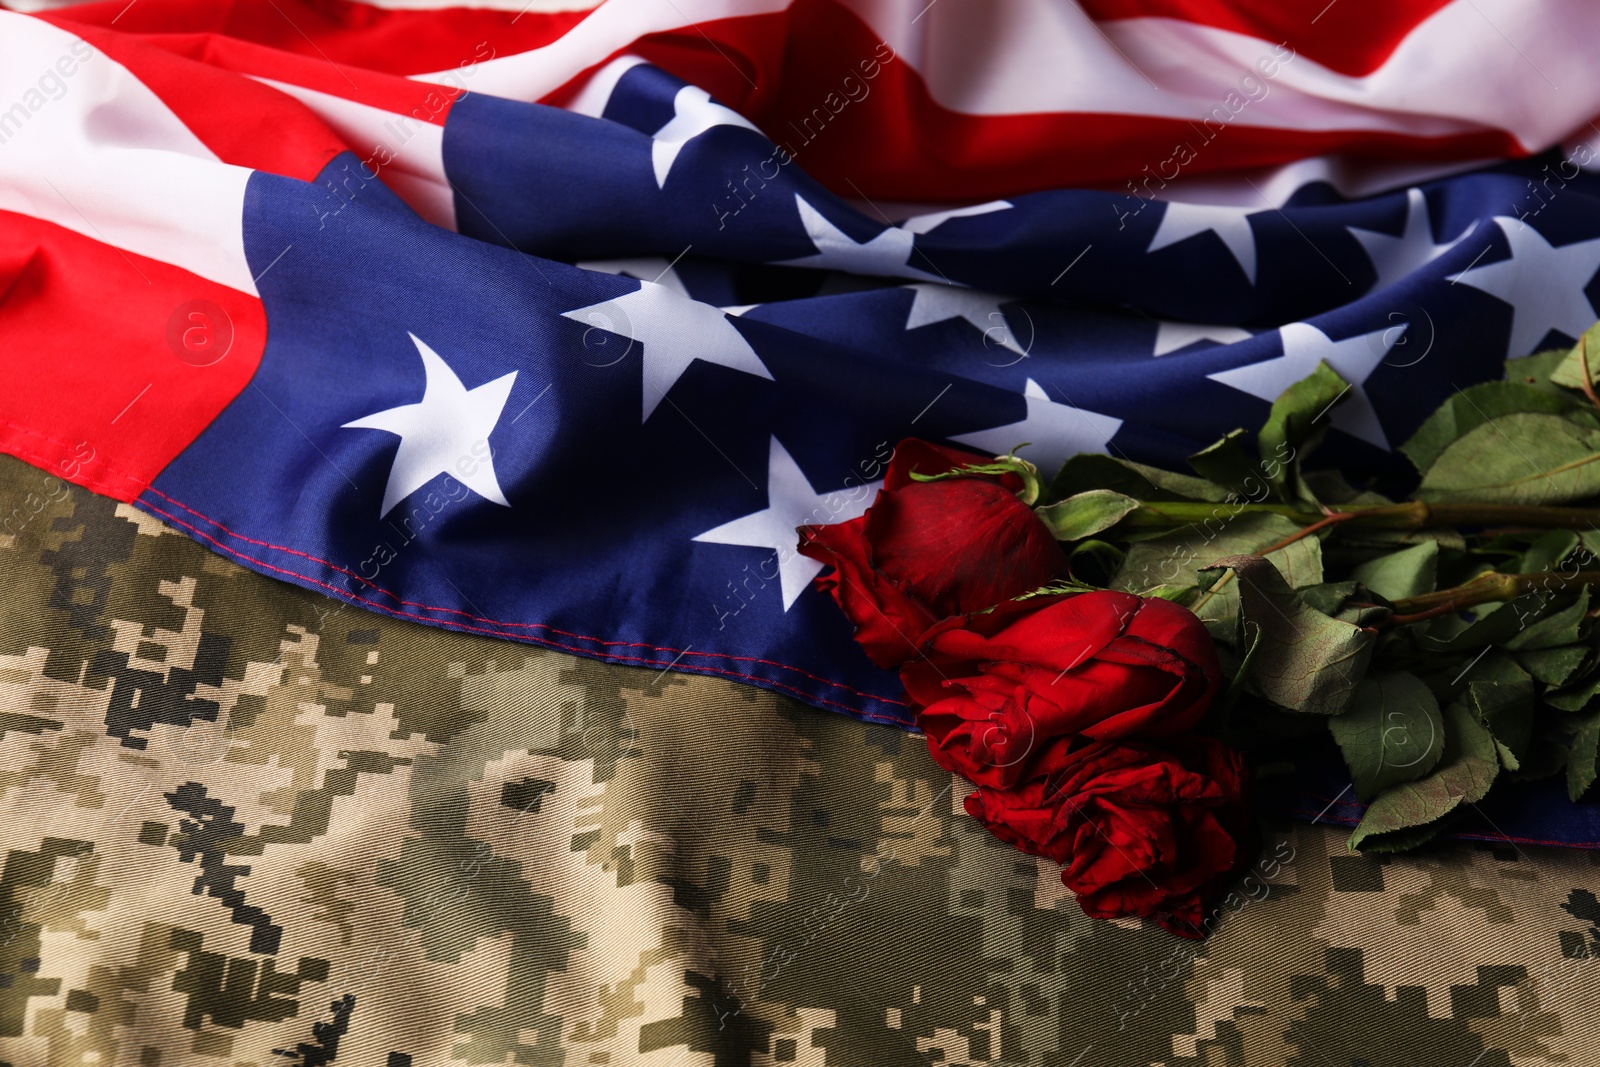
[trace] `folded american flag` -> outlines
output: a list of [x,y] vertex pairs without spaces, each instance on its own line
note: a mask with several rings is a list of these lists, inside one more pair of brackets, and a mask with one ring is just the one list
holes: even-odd
[[[1404,478],[1393,448],[1456,388],[1503,375],[1505,360],[1573,339],[1598,316],[1588,293],[1600,265],[1599,72],[1576,45],[1600,29],[1600,8],[1578,2],[1340,2],[1297,13],[1188,0],[1087,0],[1075,6],[850,1],[609,3],[588,11],[378,9],[344,2],[116,0],[29,14],[0,10],[0,324],[8,366],[0,403],[0,449],[153,514],[244,565],[386,614],[634,664],[733,677],[868,719],[910,721],[893,677],[860,657],[845,622],[809,584],[822,565],[795,553],[795,526],[857,516],[869,503],[893,443],[911,434],[1051,464],[1084,450],[1172,466],[1228,429],[1259,424],[1272,398],[1325,360],[1352,385],[1324,454],[1353,477]],[[1600,835],[1587,822],[1543,836]]]

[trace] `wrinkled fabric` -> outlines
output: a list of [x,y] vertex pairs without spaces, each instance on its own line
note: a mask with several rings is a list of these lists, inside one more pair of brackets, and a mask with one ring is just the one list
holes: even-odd
[[1588,1064],[1600,1056],[1600,852],[1447,842],[1401,858],[1346,853],[1346,831],[1311,823],[1271,825],[1258,857],[1206,920],[1208,941],[1181,941],[1151,924],[1086,919],[1049,863],[1018,854],[961,812],[966,786],[933,764],[919,739],[718,679],[622,666],[390,620],[242,570],[145,515],[0,458],[0,974],[0,1061],[32,1067],[97,1063],[100,1067],[447,1067],[451,1065],[1038,1064],[1120,1067],[1130,1064]]

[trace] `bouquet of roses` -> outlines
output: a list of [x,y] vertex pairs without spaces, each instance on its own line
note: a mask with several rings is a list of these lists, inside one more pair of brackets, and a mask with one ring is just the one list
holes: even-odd
[[1600,495],[1600,403],[1586,353],[1599,325],[1573,348],[1511,361],[1507,380],[1472,387],[1450,398],[1402,448],[1419,475],[1410,499],[1398,501],[1303,464],[1324,438],[1350,387],[1326,364],[1280,396],[1250,450],[1241,429],[1189,458],[1193,473],[1175,473],[1102,455],[1073,456],[1047,483],[1025,458],[979,456],[913,439],[898,446],[876,500],[863,516],[838,525],[801,527],[799,551],[831,566],[817,580],[856,627],[856,639],[874,663],[899,672],[934,760],[975,784],[964,806],[1004,842],[1063,864],[1061,878],[1091,917],[1144,916],[1183,936],[1200,937],[1205,909],[1253,853],[1253,820],[1246,799],[1245,747],[1265,772],[1288,767],[1310,732],[1331,734],[1367,807],[1350,847],[1397,850],[1425,842],[1503,779],[1565,774],[1574,801],[1594,782],[1600,730],[1600,655],[1592,634],[1589,588],[1599,582],[1600,508],[1581,506]]

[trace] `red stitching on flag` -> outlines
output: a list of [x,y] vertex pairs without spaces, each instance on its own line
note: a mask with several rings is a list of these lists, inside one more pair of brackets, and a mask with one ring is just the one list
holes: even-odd
[[[454,608],[435,607],[408,601],[315,555],[239,535],[214,519],[150,486],[147,491],[206,521],[231,538],[305,558],[355,578],[398,603],[412,607],[456,615],[494,626],[537,629],[606,647],[646,648],[659,653],[677,653],[678,658],[668,661],[603,652],[606,659],[669,667],[685,656],[715,658],[735,662],[748,662],[781,668],[863,698],[895,706],[909,706],[907,702],[867,693],[787,664],[766,659],[678,649],[635,642],[618,642],[560,630],[545,624],[514,622],[477,616]],[[417,619],[466,631],[540,644],[566,651],[595,655],[594,649],[573,647],[529,634],[515,634],[469,626],[464,623],[437,619],[414,612],[392,608],[297,571],[279,567],[234,549],[211,535],[159,508],[147,499],[139,499],[137,503],[217,546],[220,550],[270,570],[302,579],[339,595],[396,617]],[[820,701],[858,717],[901,724],[894,716],[873,714],[767,678],[708,665],[685,668],[770,684],[806,698]]]

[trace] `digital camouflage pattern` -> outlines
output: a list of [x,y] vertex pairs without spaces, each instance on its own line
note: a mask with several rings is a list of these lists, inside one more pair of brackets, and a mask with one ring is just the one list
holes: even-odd
[[919,739],[717,679],[615,666],[391,620],[247,572],[133,510],[0,459],[0,804],[0,1062],[49,1065],[392,1067],[435,1065],[1053,1064],[1062,1067],[1161,1064],[1423,1065],[1596,1064],[1600,1056],[1600,853],[1452,844],[1385,861],[1345,853],[1345,831],[1314,825],[1267,827],[1261,863],[1215,916],[1208,943],[1183,942],[1152,926],[1087,920],[1046,864],[999,845],[960,812],[960,787],[932,763]]

